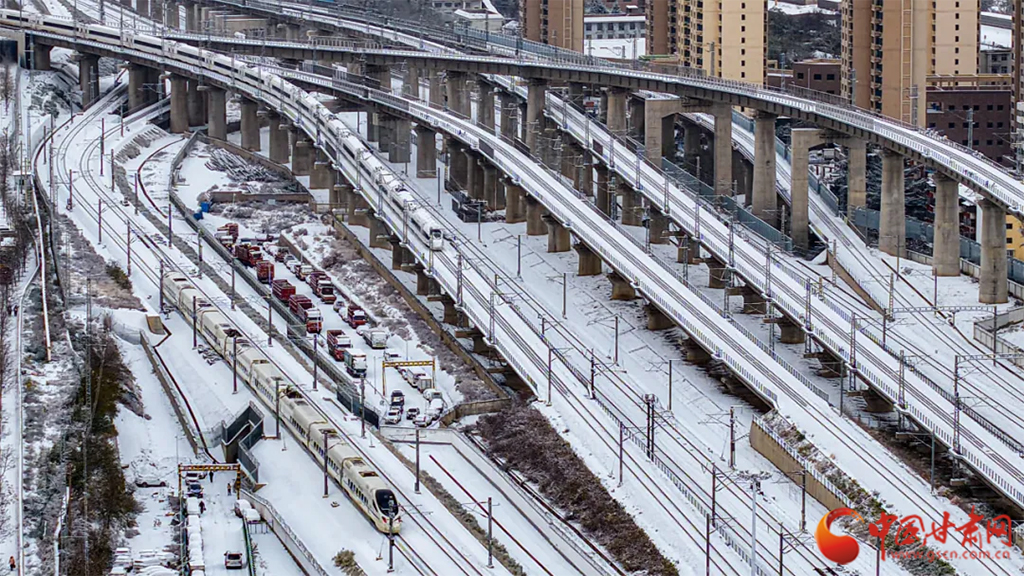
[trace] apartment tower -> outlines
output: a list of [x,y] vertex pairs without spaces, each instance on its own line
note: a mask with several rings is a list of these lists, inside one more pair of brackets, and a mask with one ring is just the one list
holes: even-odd
[[765,80],[766,63],[765,59],[767,30],[768,0],[647,0],[647,52],[651,55],[668,55],[677,57],[682,66],[703,69],[708,75],[760,84]]
[[520,23],[522,36],[526,39],[583,53],[584,43],[584,0],[520,0]]
[[974,75],[978,73],[979,15],[979,0],[847,0],[841,0],[842,27],[841,40],[843,93],[856,105],[908,123],[926,126],[926,109],[925,96],[929,75]]

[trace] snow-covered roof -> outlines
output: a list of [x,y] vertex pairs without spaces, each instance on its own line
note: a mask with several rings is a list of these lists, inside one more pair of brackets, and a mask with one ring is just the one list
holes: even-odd
[[635,57],[638,58],[646,54],[646,38],[642,37],[635,38],[585,39],[584,49],[586,54],[592,56],[600,58],[621,59],[634,59],[634,41],[635,43]]
[[1011,29],[1007,29],[991,26],[981,25],[980,41],[982,45],[995,46],[1007,48],[1012,47],[1012,37],[1013,33]]
[[619,14],[617,15],[588,15],[584,17],[584,23],[594,23],[641,22],[645,21],[645,15],[625,15]]
[[454,16],[468,20],[478,20],[482,21],[487,20],[494,20],[499,21],[503,20],[502,16],[498,13],[493,13],[481,10],[477,11],[470,11],[459,9],[454,12]]
[[779,0],[769,0],[768,4],[769,10],[773,9],[777,9],[789,15],[804,14],[818,12],[827,12],[834,13],[834,11],[822,9],[815,4],[809,5],[799,5]]

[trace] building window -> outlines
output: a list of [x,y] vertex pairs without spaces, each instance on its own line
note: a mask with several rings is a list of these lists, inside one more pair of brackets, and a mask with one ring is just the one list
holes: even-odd
[[813,79],[819,81],[822,79],[822,75],[819,73],[815,73]]
[[835,74],[831,73],[829,74],[827,74],[827,80],[834,81],[835,79]]
[[805,77],[804,73],[802,72],[798,72],[797,75],[797,79],[804,79]]
[[990,111],[991,111],[994,109],[994,105],[992,104],[988,104],[987,106],[987,110]]
[[989,139],[986,140],[986,145],[988,146],[992,146],[993,144],[993,140]]
[[954,129],[955,128],[955,124],[954,122],[950,122],[948,125],[949,130],[950,129]]

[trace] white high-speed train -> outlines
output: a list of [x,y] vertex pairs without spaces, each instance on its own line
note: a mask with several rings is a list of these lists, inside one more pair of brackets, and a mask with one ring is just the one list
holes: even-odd
[[337,481],[355,504],[381,532],[399,534],[401,527],[398,502],[394,492],[384,479],[343,439],[317,409],[309,404],[292,381],[273,365],[268,358],[237,331],[228,319],[201,294],[187,277],[177,272],[164,272],[161,288],[165,299],[176,306],[190,324],[194,322],[197,330],[211,346],[231,365],[237,363],[238,374],[260,397],[272,412],[279,407],[281,420],[295,435],[321,465],[324,460],[326,451],[328,474]]
[[415,198],[391,169],[372,154],[358,136],[350,131],[347,126],[324,108],[321,102],[308,93],[274,74],[260,70],[257,66],[225,55],[174,41],[163,40],[153,36],[96,24],[86,24],[63,18],[4,9],[0,11],[0,24],[30,29],[38,32],[58,34],[118,47],[127,57],[134,51],[161,57],[171,70],[175,67],[171,63],[199,66],[223,76],[226,85],[233,82],[239,91],[258,101],[265,101],[310,135],[316,135],[338,154],[337,162],[342,162],[341,154],[346,154],[352,163],[364,171],[390,205],[413,223],[418,236],[430,250],[444,250],[443,227]]

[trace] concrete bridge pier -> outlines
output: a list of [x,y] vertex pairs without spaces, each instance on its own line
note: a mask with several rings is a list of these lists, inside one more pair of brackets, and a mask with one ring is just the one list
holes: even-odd
[[436,133],[429,126],[416,125],[417,145],[417,159],[416,166],[417,170],[416,174],[417,178],[437,178],[437,166]]
[[506,207],[505,208],[505,223],[510,224],[523,222],[527,219],[526,196],[522,187],[513,183],[506,181],[505,186]]
[[208,99],[208,104],[207,109],[208,113],[207,132],[208,137],[222,141],[227,139],[226,106],[226,91],[221,89],[208,86],[206,91]]
[[[809,176],[809,149],[818,146],[825,142],[822,129],[800,128],[791,130],[792,155],[791,164],[791,209],[790,213],[791,231],[794,246],[808,248],[810,243],[808,201]],[[774,144],[771,152],[774,154]]]
[[699,241],[691,237],[680,238],[679,245],[677,249],[677,263],[686,263],[689,265],[701,264],[701,249]]
[[582,154],[582,165],[579,171],[579,177],[577,187],[586,197],[594,197],[594,165],[593,154],[588,150],[578,147]]
[[[906,249],[905,193],[904,186],[904,158],[896,152],[885,150],[882,158],[880,222],[879,237],[879,249],[886,254],[906,256]],[[1000,236],[1005,234],[1005,224],[1001,224]],[[1005,250],[1005,235],[1002,244]]]
[[409,120],[392,117],[389,120],[389,129],[391,141],[388,151],[389,161],[393,163],[406,163],[410,162],[411,156],[411,126]]
[[546,211],[541,203],[536,199],[530,196],[526,196],[526,210],[527,236],[537,236],[547,234],[547,227],[543,221],[543,217]]
[[565,227],[553,217],[549,215],[543,219],[547,229],[547,252],[551,253],[568,252],[571,248],[571,237],[568,228]]
[[185,17],[186,31],[193,32],[200,32],[199,15],[198,11],[200,7],[196,2],[184,2],[183,4],[185,12]]
[[645,100],[636,94],[631,94],[627,96],[627,132],[630,137],[638,141],[643,141],[645,134]]
[[538,155],[540,144],[539,140],[543,135],[545,124],[544,110],[546,93],[548,88],[548,81],[544,79],[530,78],[528,84],[527,109],[524,128],[525,138],[525,144],[532,154]]
[[514,140],[518,136],[517,131],[517,123],[519,104],[519,99],[517,95],[505,92],[502,92],[501,97],[500,134],[503,139],[510,142]]
[[933,257],[933,269],[936,276],[947,277],[955,277],[960,275],[959,195],[957,182],[937,172],[933,176],[935,183],[935,203]]
[[643,306],[647,316],[647,329],[653,331],[659,331],[669,329],[675,326],[674,322],[658,308],[655,304],[648,302]]
[[609,131],[616,136],[625,136],[627,128],[626,107],[626,101],[629,94],[629,90],[624,88],[613,87],[606,89],[607,105],[604,109],[607,111],[607,118],[605,122]]
[[321,150],[315,150],[316,160],[313,164],[310,174],[310,189],[333,189],[335,173],[331,166],[330,160]]
[[849,218],[853,218],[857,208],[865,207],[867,191],[866,180],[867,163],[866,154],[866,143],[863,139],[852,138],[847,142],[848,164],[848,186],[847,213]]
[[485,160],[481,159],[480,163],[483,175],[483,199],[490,210],[495,210],[500,209],[498,205],[498,172],[495,167]]
[[664,244],[668,243],[668,239],[667,235],[669,227],[669,220],[659,207],[652,205],[648,205],[648,220],[649,240],[651,244]]
[[29,64],[32,70],[47,71],[51,71],[51,51],[53,47],[39,42],[38,40],[33,40],[31,47],[31,61]]
[[714,152],[714,190],[716,195],[732,195],[733,176],[732,171],[732,106],[722,103],[716,103],[710,106],[715,119]]
[[449,152],[449,179],[455,188],[464,190],[468,189],[470,163],[469,159],[463,151],[467,149],[453,140],[445,137],[449,144],[448,148]]
[[329,202],[332,208],[342,209],[343,208],[347,209],[349,194],[352,190],[352,186],[345,182],[343,174],[336,172],[332,175],[335,183],[330,189],[329,194]]
[[773,226],[778,226],[779,219],[776,186],[777,171],[776,166],[775,131],[777,115],[764,112],[758,112],[755,118],[755,142],[753,176],[752,209],[754,215]]
[[242,148],[251,151],[260,151],[261,147],[260,126],[257,102],[243,97],[240,106],[240,128],[241,144]]
[[85,108],[92,104],[99,96],[99,80],[98,65],[99,57],[94,55],[86,54],[78,54],[77,58],[79,66],[79,82],[82,93],[82,107]]
[[611,300],[621,300],[626,301],[633,300],[637,297],[636,292],[630,281],[624,278],[618,273],[613,271],[607,275],[612,285]]
[[573,246],[578,254],[578,269],[577,274],[580,276],[594,276],[602,274],[603,264],[601,258],[582,242],[578,242]]
[[171,89],[170,116],[170,132],[181,134],[188,132],[189,125],[188,118],[187,93],[187,86],[188,80],[185,76],[171,75],[170,80]]
[[312,167],[313,162],[312,153],[313,149],[312,144],[307,138],[304,132],[296,127],[292,127],[293,136],[291,170],[294,176],[302,176],[309,175]]
[[269,157],[271,161],[280,164],[287,164],[290,159],[289,133],[286,121],[278,113],[271,113],[268,115],[269,127]]
[[128,90],[129,102],[129,110],[136,110],[153,100],[150,89],[146,86],[155,70],[136,64],[129,64],[129,86]]
[[348,223],[352,226],[368,227],[370,219],[370,211],[368,205],[362,195],[351,187],[348,187],[347,191],[346,212]]
[[1002,208],[988,199],[983,199],[977,204],[981,211],[980,225],[981,229],[981,264],[979,288],[979,302],[985,304],[1000,304],[1008,302],[1007,260],[1005,239],[1006,215]]
[[642,205],[640,193],[634,191],[631,185],[620,179],[617,185],[617,192],[621,197],[621,213],[622,225],[627,226],[638,226],[642,224]]
[[675,154],[675,127],[677,115],[681,108],[681,101],[677,99],[649,99],[644,101],[643,114],[643,135],[646,157],[656,166],[660,168],[663,157],[673,158]]
[[483,169],[475,152],[469,149],[464,149],[463,153],[466,159],[467,165],[467,173],[466,190],[469,197],[481,201],[484,197]]
[[446,73],[446,86],[448,102],[448,108],[452,111],[465,118],[471,118],[471,106],[469,94],[469,90],[467,84],[469,81],[467,73],[448,70]]
[[420,99],[420,68],[413,66],[409,66],[406,70],[405,77],[403,83],[403,93],[415,99]]
[[487,129],[493,135],[495,128],[495,99],[493,87],[487,82],[479,79],[477,83],[479,96],[478,107],[478,123]]
[[611,214],[610,204],[611,196],[609,192],[611,184],[609,167],[597,163],[594,167],[597,175],[597,182],[595,196],[595,203],[598,210],[607,217]]
[[390,236],[386,225],[383,220],[379,219],[371,211],[368,216],[369,222],[369,247],[375,248],[391,249]]
[[445,100],[444,82],[440,71],[432,70],[429,75],[428,98],[429,103],[432,107],[441,108],[443,107]]
[[188,92],[188,113],[190,126],[201,126],[206,125],[208,120],[207,105],[207,97],[204,93],[206,86],[196,79],[189,79],[187,88]]

